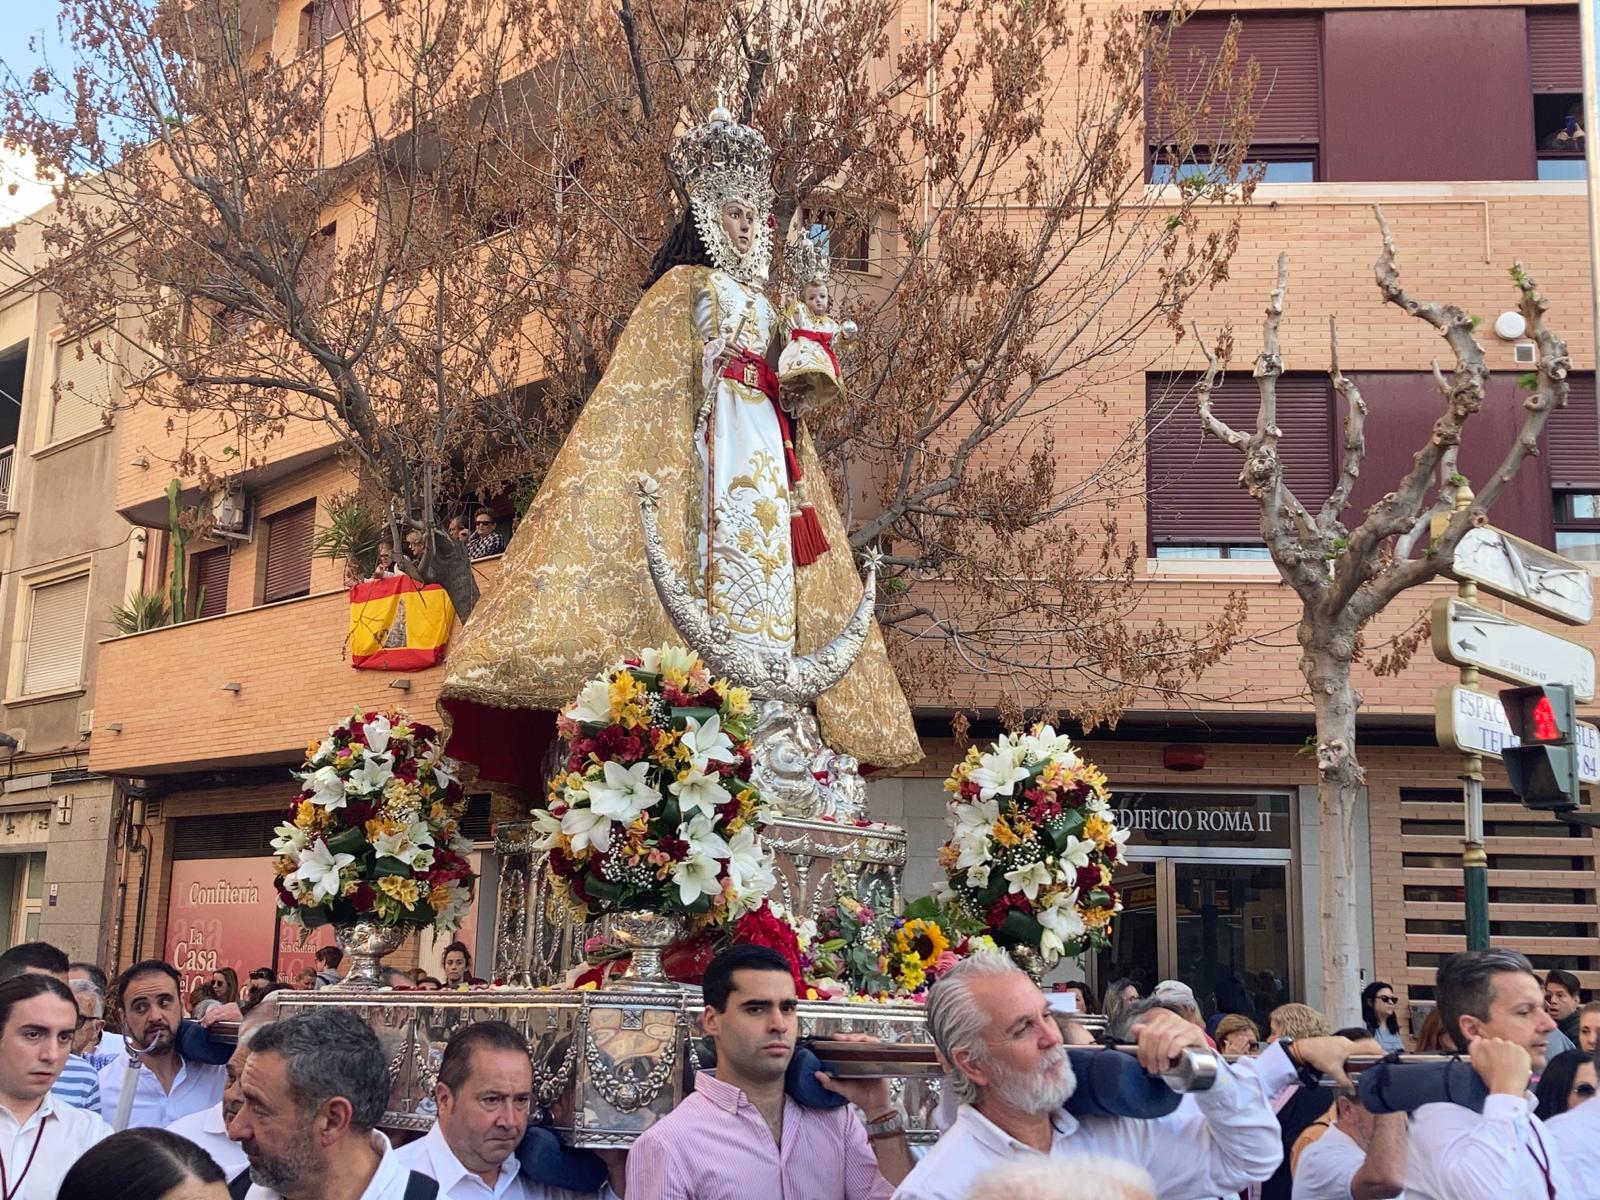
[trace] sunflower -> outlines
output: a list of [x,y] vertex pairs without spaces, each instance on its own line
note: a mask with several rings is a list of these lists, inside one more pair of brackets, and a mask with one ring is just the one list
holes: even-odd
[[907,921],[895,932],[894,947],[897,954],[915,956],[924,968],[932,966],[949,947],[948,937],[936,922],[919,917]]

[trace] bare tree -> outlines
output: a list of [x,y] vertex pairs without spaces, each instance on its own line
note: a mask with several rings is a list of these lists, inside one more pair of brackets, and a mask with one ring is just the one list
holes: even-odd
[[[1055,453],[1052,433],[1077,411],[1104,411],[1097,389],[1143,370],[1153,332],[1183,337],[1188,299],[1225,278],[1254,180],[1240,177],[1257,75],[1228,48],[1200,78],[1173,65],[1167,22],[1124,11],[1090,18],[1061,0],[1012,5],[954,0],[929,28],[904,29],[901,0],[804,0],[780,5],[619,0],[608,29],[589,0],[385,0],[359,21],[337,0],[313,7],[297,48],[240,25],[238,0],[63,0],[84,70],[11,82],[0,137],[26,145],[56,178],[61,218],[43,284],[59,292],[69,332],[97,328],[113,310],[124,356],[149,362],[127,400],[166,408],[187,440],[174,465],[207,485],[256,462],[299,421],[331,428],[373,504],[430,540],[413,574],[445,584],[464,616],[477,598],[468,562],[434,524],[442,500],[530,488],[607,362],[663,236],[681,211],[664,155],[720,89],[773,143],[779,241],[795,226],[827,226],[846,308],[864,332],[846,363],[852,401],[818,430],[819,447],[845,496],[854,544],[888,550],[882,617],[901,667],[960,703],[974,680],[1010,679],[1006,716],[1065,706],[1089,725],[1113,719],[1141,693],[1170,698],[1223,655],[1244,621],[1241,601],[1194,630],[1137,622],[1139,549],[1120,539],[1110,510],[1142,489],[1138,430],[1097,463]],[[1212,167],[1166,190],[1145,187],[1145,117],[1158,115],[1172,161],[1186,162],[1202,141]]]
[[[1375,209],[1383,247],[1374,271],[1382,299],[1434,328],[1448,345],[1454,363],[1447,375],[1436,358],[1432,370],[1444,407],[1407,475],[1350,530],[1342,521],[1367,451],[1365,404],[1355,383],[1341,371],[1336,323],[1329,319],[1329,376],[1343,402],[1341,456],[1335,488],[1325,497],[1297,497],[1284,479],[1275,389],[1284,368],[1279,339],[1288,285],[1288,255],[1279,255],[1275,288],[1267,305],[1261,351],[1252,370],[1261,396],[1253,431],[1234,430],[1213,412],[1211,396],[1232,348],[1230,334],[1206,351],[1208,366],[1195,392],[1204,431],[1239,450],[1245,460],[1239,481],[1261,506],[1260,531],[1281,576],[1301,601],[1299,666],[1309,689],[1316,720],[1324,1006],[1337,1025],[1360,1013],[1353,813],[1366,776],[1357,756],[1357,713],[1363,698],[1351,679],[1363,629],[1398,596],[1449,571],[1461,536],[1487,521],[1487,513],[1531,452],[1550,413],[1567,404],[1569,361],[1566,343],[1545,323],[1546,300],[1518,262],[1509,272],[1539,355],[1536,372],[1526,379],[1525,418],[1497,469],[1464,506],[1466,481],[1455,470],[1468,418],[1482,408],[1490,372],[1474,334],[1475,320],[1452,304],[1419,300],[1401,286],[1395,242],[1380,210]],[[1408,658],[1422,636],[1414,630],[1397,655]]]

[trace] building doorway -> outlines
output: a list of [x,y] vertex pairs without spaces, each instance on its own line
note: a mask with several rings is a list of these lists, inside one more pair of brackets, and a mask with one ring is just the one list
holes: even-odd
[[1119,795],[1118,823],[1132,832],[1114,882],[1124,901],[1108,948],[1094,957],[1096,985],[1103,988],[1117,978],[1131,978],[1144,995],[1161,979],[1179,979],[1191,985],[1206,1016],[1237,1011],[1263,1025],[1272,1008],[1299,997],[1295,897],[1291,881],[1291,799],[1288,793],[1149,792]]

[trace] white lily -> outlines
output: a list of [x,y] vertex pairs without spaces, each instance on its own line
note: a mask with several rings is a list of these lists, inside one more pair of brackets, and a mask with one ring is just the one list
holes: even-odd
[[949,806],[955,821],[955,830],[958,837],[965,831],[982,831],[987,833],[999,818],[999,802],[993,799],[981,799],[976,801],[963,801],[953,802]]
[[607,679],[602,678],[590,681],[582,687],[576,702],[563,711],[563,715],[579,723],[606,724],[611,723],[610,702],[610,685]]
[[310,760],[313,766],[321,766],[331,761],[337,748],[330,730],[330,736],[321,741],[317,750]]
[[1034,762],[1052,757],[1062,760],[1065,766],[1076,766],[1078,762],[1077,755],[1073,752],[1071,740],[1066,734],[1059,734],[1051,725],[1042,725],[1036,732],[1023,735],[1020,744],[1026,755],[1032,755]]
[[685,815],[695,811],[712,817],[718,805],[726,803],[730,798],[729,793],[722,786],[721,775],[707,774],[698,767],[691,766],[679,780],[669,785],[669,791],[678,798],[681,810]]
[[409,864],[411,856],[417,847],[407,836],[404,830],[381,835],[372,842],[375,854],[379,857],[390,857]]
[[319,838],[310,848],[301,852],[299,867],[290,877],[309,887],[314,905],[339,896],[341,889],[340,871],[355,861],[352,854],[333,854],[324,839]]
[[567,810],[560,822],[560,829],[567,835],[573,852],[580,852],[589,846],[602,853],[608,852],[610,846],[612,819],[587,807],[574,807]]
[[304,777],[303,781],[312,791],[310,798],[312,803],[331,811],[345,806],[347,793],[346,784],[334,766],[324,766]]
[[1065,845],[1058,854],[1060,861],[1075,868],[1088,867],[1092,853],[1096,850],[1096,844],[1093,840],[1077,838],[1069,835]]
[[555,844],[556,835],[562,831],[562,820],[545,808],[539,808],[532,811],[532,821],[536,832],[535,849],[550,850]]
[[362,763],[350,773],[348,784],[357,794],[370,795],[381,793],[393,776],[393,756],[388,754],[376,755],[367,750],[363,755]]
[[1060,894],[1053,903],[1035,915],[1042,928],[1040,949],[1047,962],[1052,963],[1066,951],[1067,945],[1083,935],[1087,928],[1075,907],[1076,891]]
[[386,752],[393,727],[387,716],[379,715],[372,721],[362,725],[363,734],[369,750],[375,755],[381,755]]
[[1010,882],[1009,893],[1023,893],[1031,901],[1036,899],[1039,888],[1052,882],[1051,871],[1041,862],[1034,862],[1005,873],[1005,878]]
[[695,654],[687,649],[668,644],[658,648],[645,649],[641,654],[641,666],[645,671],[665,676],[669,675],[681,678],[687,676],[696,664],[697,659]]
[[691,765],[703,771],[710,762],[732,763],[736,761],[731,740],[721,729],[720,714],[714,714],[702,724],[697,718],[687,717],[681,744],[689,749],[691,756]]
[[447,788],[458,780],[458,771],[459,765],[456,760],[443,755],[442,749],[426,760],[432,769],[436,785],[442,789]]
[[986,866],[991,856],[991,838],[986,830],[981,832],[958,833],[954,840],[959,849],[959,854],[954,869],[961,870]]
[[975,889],[981,889],[988,886],[991,870],[987,862],[974,865],[967,869],[966,880],[967,885]]
[[626,768],[613,761],[607,761],[604,765],[604,781],[590,780],[586,785],[591,809],[627,825],[632,822],[643,810],[656,804],[661,798],[658,790],[648,777],[651,765],[647,760]]
[[772,853],[757,840],[754,829],[748,824],[726,841],[729,879],[740,895],[754,897],[757,904],[776,885]]
[[470,908],[471,898],[467,889],[458,884],[450,884],[449,889],[449,898],[444,908],[437,912],[437,926],[446,933],[459,927]]
[[684,837],[690,847],[688,855],[673,868],[671,875],[679,890],[680,902],[687,907],[692,904],[701,896],[715,896],[722,891],[719,860],[728,857],[728,845],[711,830],[710,823],[703,817],[698,816],[683,829]]
[[275,828],[271,848],[275,854],[292,854],[298,856],[308,843],[309,836],[304,830],[290,822],[285,822]]
[[985,800],[997,795],[1013,796],[1016,784],[1025,780],[1029,773],[1021,761],[1022,753],[1020,747],[997,744],[996,752],[981,756],[979,766],[970,772],[968,780],[980,786],[980,798]]

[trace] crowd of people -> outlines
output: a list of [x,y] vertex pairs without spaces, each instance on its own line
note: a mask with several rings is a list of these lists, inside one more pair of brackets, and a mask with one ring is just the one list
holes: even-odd
[[[472,515],[470,527],[462,517],[454,516],[449,519],[447,526],[448,537],[464,545],[470,560],[475,561],[505,553],[506,540],[499,530],[500,521],[490,509],[480,508]],[[378,545],[377,563],[371,578],[375,580],[394,577],[404,573],[396,560],[393,546],[387,541]],[[413,529],[405,535],[406,551],[414,563],[420,561],[425,554],[426,540],[422,532]]]
[[[240,987],[232,971],[217,971],[185,1017],[181,973],[163,960],[140,961],[114,978],[41,942],[0,954],[0,1194],[11,1200],[632,1200],[1010,1200],[1377,1200],[1580,1200],[1600,1196],[1600,1102],[1595,1101],[1597,1015],[1570,974],[1537,976],[1524,956],[1503,949],[1450,954],[1438,969],[1435,991],[1441,1044],[1457,1047],[1475,1088],[1420,1095],[1410,1107],[1367,1103],[1345,1069],[1352,1058],[1410,1046],[1392,987],[1376,982],[1363,994],[1364,1025],[1331,1032],[1321,1014],[1303,1004],[1278,1004],[1265,1016],[1217,1012],[1208,1021],[1187,984],[1162,980],[1146,997],[1125,980],[1106,989],[1108,1033],[1152,1077],[1207,1047],[1221,1053],[1213,1086],[1183,1094],[1163,1115],[1111,1115],[1095,1050],[1081,1079],[1068,1048],[1096,1041],[1088,1024],[1060,1011],[1092,1008],[1086,990],[1064,1006],[1002,955],[981,952],[948,969],[927,995],[927,1028],[947,1072],[935,1144],[912,1148],[888,1079],[833,1077],[797,1053],[798,999],[788,961],[767,947],[735,945],[711,961],[702,983],[707,1060],[687,1098],[624,1150],[568,1151],[543,1127],[530,1048],[521,1032],[502,1021],[481,1021],[454,1032],[438,1061],[430,1131],[403,1145],[379,1129],[392,1094],[388,1058],[369,1024],[347,1007],[318,1005],[284,1016],[279,1004],[289,985],[258,970]],[[457,942],[442,955],[442,987],[471,983],[471,955]],[[220,1047],[204,1031],[222,1021],[238,1027],[237,1043]],[[1549,1046],[1565,1026],[1580,1045],[1551,1055]]]

